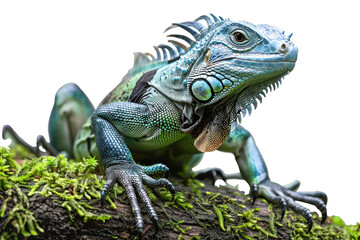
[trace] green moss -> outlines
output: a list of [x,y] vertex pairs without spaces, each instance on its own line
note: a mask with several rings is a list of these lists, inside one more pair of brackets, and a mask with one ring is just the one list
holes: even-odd
[[194,237],[189,238],[189,240],[200,240],[200,237],[196,236],[192,236]]
[[190,203],[186,201],[184,196],[182,192],[177,192],[174,196],[172,201],[168,202],[166,202],[164,206],[166,207],[171,206],[176,207],[174,208],[180,207],[186,210],[190,210],[194,208],[193,207]]
[[268,208],[269,212],[269,229],[272,234],[277,235],[277,232],[275,226],[275,213],[273,211],[273,205],[271,204],[270,203]]
[[351,225],[347,226],[340,217],[336,216],[329,217],[327,220],[327,223],[325,227],[323,227],[316,223],[320,221],[318,216],[314,214],[313,216],[314,220],[319,220],[314,222],[314,224],[310,233],[307,233],[307,226],[304,219],[294,214],[290,214],[287,212],[284,218],[286,223],[291,230],[290,235],[291,239],[296,239],[294,240],[301,239],[351,239],[355,240],[359,239],[360,235],[360,222],[355,225]]
[[32,159],[36,157],[36,156],[27,149],[21,145],[19,144],[18,144],[14,146],[11,151],[14,155],[14,158],[17,159]]
[[10,188],[11,188],[11,186],[9,182],[8,177],[14,174],[18,167],[18,165],[14,160],[14,153],[11,152],[7,149],[3,147],[0,147],[0,191],[4,191]]
[[201,192],[200,188],[204,187],[204,183],[201,182],[197,180],[190,177],[186,177],[188,178],[185,178],[183,182],[184,184],[185,185],[191,188],[193,193],[197,195],[199,197],[201,196]]
[[222,213],[221,210],[214,205],[213,206],[214,211],[217,216],[218,220],[218,223],[220,227],[223,231],[225,231],[224,222],[224,218]]
[[[2,219],[5,212],[8,216],[7,219],[3,223],[1,231],[4,232],[1,236],[1,240],[6,239],[18,239],[19,234],[25,237],[38,235],[38,232],[44,232],[44,230],[40,227],[32,213],[29,209],[29,204],[27,196],[22,192],[19,186],[15,185],[14,188],[8,189],[5,193],[8,198],[5,201],[2,206],[1,219]],[[16,199],[15,204],[13,208],[7,211],[6,206],[8,202],[15,197]],[[5,228],[12,229],[12,231],[4,231]]]
[[[71,163],[64,156],[52,157],[43,157],[24,161],[19,166],[14,160],[15,154],[6,148],[0,147],[0,189],[3,193],[1,197],[5,198],[0,209],[1,231],[5,233],[1,235],[1,239],[16,239],[20,236],[27,237],[36,235],[44,230],[39,225],[33,214],[29,209],[29,202],[28,198],[36,194],[40,194],[44,196],[57,195],[62,207],[68,211],[70,216],[73,213],[83,218],[84,223],[89,220],[104,221],[110,219],[110,216],[105,214],[96,214],[89,211],[93,208],[84,201],[94,199],[100,199],[100,192],[105,181],[100,177],[92,173],[98,164],[94,158],[86,159],[76,163]],[[20,187],[30,189],[26,194]],[[122,193],[123,191],[116,189],[116,193]],[[7,207],[9,203],[12,203],[12,208]],[[112,202],[111,206],[116,207]],[[5,215],[8,218],[4,219]]]

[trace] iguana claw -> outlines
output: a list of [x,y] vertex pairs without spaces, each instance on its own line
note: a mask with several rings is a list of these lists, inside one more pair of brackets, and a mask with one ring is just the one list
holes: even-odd
[[278,202],[280,206],[281,210],[281,219],[280,217],[281,221],[282,221],[284,217],[286,210],[287,205],[285,199],[281,198],[279,198],[279,202]]
[[252,204],[254,204],[256,200],[258,193],[258,184],[254,183],[251,185],[250,192],[251,196],[252,194]]
[[322,214],[322,219],[321,223],[324,223],[327,217],[327,212],[326,205],[327,197],[325,193],[321,192],[295,192],[301,183],[297,181],[294,183],[286,186],[282,186],[276,183],[271,182],[268,178],[259,184],[255,183],[251,185],[251,193],[253,197],[254,202],[257,196],[265,197],[264,198],[273,203],[279,204],[281,208],[281,220],[283,219],[287,206],[299,213],[306,219],[308,227],[308,232],[310,232],[312,228],[313,224],[313,218],[310,210],[306,208],[295,202],[296,201],[304,202],[316,206]]

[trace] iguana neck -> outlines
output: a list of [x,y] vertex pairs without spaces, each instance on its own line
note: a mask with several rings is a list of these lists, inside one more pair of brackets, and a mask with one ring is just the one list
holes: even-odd
[[180,56],[178,60],[163,67],[159,68],[157,72],[148,84],[156,89],[165,96],[175,102],[179,105],[184,105],[189,104],[195,107],[196,103],[193,99],[187,88],[187,79],[191,69],[194,65],[201,57],[205,51],[206,45],[210,36],[206,36],[199,41],[185,54]]

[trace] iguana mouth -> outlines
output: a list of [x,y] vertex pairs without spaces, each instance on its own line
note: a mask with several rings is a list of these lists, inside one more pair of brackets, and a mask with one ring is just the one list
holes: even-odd
[[[252,58],[237,57],[237,56],[223,58],[214,60],[213,63],[232,60],[239,60],[249,62],[265,62],[284,63],[295,63],[296,61],[296,59],[294,59],[284,60],[285,54],[280,54],[282,55],[276,54],[260,54],[258,55],[259,59],[255,59],[256,57],[253,57],[256,56],[255,54],[248,55],[254,58],[250,59]],[[274,55],[275,56],[278,55],[278,57],[274,59]],[[255,55],[253,56],[251,56],[251,55]]]

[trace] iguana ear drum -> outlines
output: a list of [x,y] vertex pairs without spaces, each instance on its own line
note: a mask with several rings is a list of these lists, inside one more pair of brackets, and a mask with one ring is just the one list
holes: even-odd
[[210,101],[213,97],[214,96],[214,92],[211,86],[206,79],[196,79],[190,84],[190,88],[189,88],[191,93],[195,99],[201,102],[206,102]]

